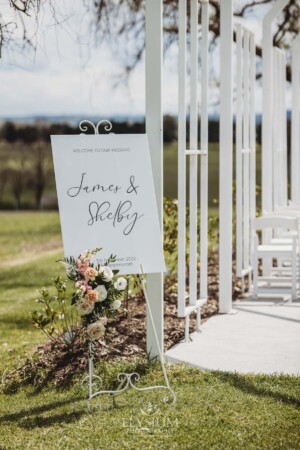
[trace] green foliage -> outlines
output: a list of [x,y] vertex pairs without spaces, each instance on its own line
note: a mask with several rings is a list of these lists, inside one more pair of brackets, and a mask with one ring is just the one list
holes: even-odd
[[[167,268],[169,273],[173,274],[177,267],[178,253],[177,243],[178,235],[178,202],[177,200],[164,197],[164,213],[163,217],[164,223],[164,251]],[[208,220],[208,236],[210,249],[214,247],[218,238],[218,232],[219,220],[217,216],[211,215]],[[187,262],[189,259],[189,209],[187,206],[186,211],[186,223],[187,229],[186,233],[187,239],[186,254]],[[198,237],[200,232],[200,210],[198,210]]]
[[67,293],[67,282],[59,275],[52,279],[52,283],[55,289],[55,294],[51,294],[49,290],[43,287],[39,292],[40,296],[36,301],[40,304],[41,308],[32,312],[31,317],[34,326],[41,330],[51,339],[56,339],[59,334],[66,345],[71,345],[75,337],[74,329],[79,317],[70,307],[70,298]]
[[175,269],[177,265],[178,252],[177,248],[178,228],[178,201],[168,198],[164,198],[163,224],[164,230],[164,251],[166,262],[167,269],[172,273]]

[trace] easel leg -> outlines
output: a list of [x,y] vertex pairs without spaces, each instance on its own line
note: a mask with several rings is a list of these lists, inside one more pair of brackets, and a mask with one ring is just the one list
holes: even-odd
[[147,293],[145,285],[144,276],[142,265],[141,266],[141,273],[139,276],[146,302],[152,327],[153,327],[154,336],[156,341],[157,346],[159,355],[158,355],[160,360],[161,366],[163,373],[165,382],[168,389],[171,389],[169,383],[168,377],[167,376],[166,369],[164,363],[164,357],[161,351],[160,350],[158,339],[154,322],[152,312]]

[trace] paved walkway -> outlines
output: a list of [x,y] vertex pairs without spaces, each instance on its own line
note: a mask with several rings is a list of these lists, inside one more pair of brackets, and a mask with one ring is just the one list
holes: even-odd
[[300,301],[292,302],[282,299],[262,299],[256,300],[250,298],[234,303],[234,313],[227,315],[218,315],[214,316],[204,323],[201,333],[192,334],[192,342],[184,342],[178,344],[166,352],[167,360],[171,362],[179,362],[203,369],[229,371],[236,371],[240,373],[280,373],[300,375]]

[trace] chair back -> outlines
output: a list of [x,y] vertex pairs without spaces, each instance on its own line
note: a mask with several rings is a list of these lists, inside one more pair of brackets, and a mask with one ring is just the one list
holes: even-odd
[[274,229],[282,229],[294,231],[298,231],[299,227],[299,221],[298,217],[278,216],[261,216],[253,219],[253,230]]

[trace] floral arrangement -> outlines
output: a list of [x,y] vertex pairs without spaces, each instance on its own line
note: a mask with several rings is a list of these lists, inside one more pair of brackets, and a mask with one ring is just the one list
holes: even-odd
[[59,260],[65,264],[67,276],[73,283],[74,289],[71,295],[71,302],[67,292],[67,286],[65,281],[59,276],[52,280],[58,295],[51,295],[47,289],[43,288],[40,292],[42,298],[37,299],[37,302],[43,304],[43,311],[33,311],[32,316],[34,325],[43,330],[49,338],[55,337],[55,334],[61,334],[66,344],[71,344],[74,337],[75,324],[73,318],[73,313],[67,305],[67,300],[76,307],[81,319],[82,324],[85,328],[89,339],[94,340],[98,340],[104,336],[108,318],[114,318],[121,306],[121,300],[123,293],[127,286],[127,280],[123,277],[117,277],[118,270],[113,270],[108,266],[117,259],[112,255],[102,264],[93,264],[92,257],[102,249],[98,248],[94,250],[85,250],[76,260],[72,257]]
[[93,340],[101,338],[105,333],[105,326],[109,317],[114,317],[114,312],[118,310],[121,306],[122,291],[126,289],[127,285],[127,281],[124,277],[115,278],[119,270],[111,270],[109,264],[115,261],[115,257],[111,255],[108,261],[101,265],[99,264],[95,266],[91,261],[94,254],[98,253],[101,249],[87,250],[80,255],[76,261],[74,258],[65,258],[62,260],[66,265],[67,275],[70,280],[74,281],[76,289],[72,296],[71,303],[76,305],[78,311],[82,318],[82,324],[86,327],[89,338]]

